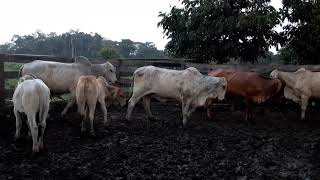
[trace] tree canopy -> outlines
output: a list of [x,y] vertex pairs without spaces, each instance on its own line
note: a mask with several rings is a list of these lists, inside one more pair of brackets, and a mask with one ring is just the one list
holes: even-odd
[[270,46],[278,44],[281,39],[279,35],[273,28],[280,23],[279,13],[270,4],[270,0],[182,0],[182,8],[173,7],[169,13],[160,13],[161,20],[158,25],[162,27],[165,34],[170,40],[166,46],[166,50],[171,56],[180,57],[195,58],[202,62],[206,62],[215,61],[220,63],[227,62],[231,59],[238,59],[245,62],[253,62],[257,60],[259,56],[264,56]]
[[71,30],[70,32],[63,33],[59,35],[55,33],[50,33],[46,34],[42,32],[38,31],[29,35],[19,36],[21,35],[14,35],[11,42],[0,45],[0,53],[41,54],[61,56],[72,56],[72,47],[74,47],[74,56],[79,56],[80,55],[95,58],[142,58],[158,58],[165,57],[164,52],[159,50],[155,47],[154,43],[150,42],[135,42],[128,39],[124,39],[119,42],[105,39],[100,35],[96,33],[87,33],[76,31]]
[[[320,1],[316,0],[282,0],[284,6],[278,11],[270,5],[270,0],[181,0],[182,7],[172,7],[170,12],[166,13],[160,13],[161,20],[157,25],[162,27],[164,33],[170,40],[166,47],[168,54],[175,57],[195,58],[202,62],[207,62],[214,61],[218,63],[228,62],[234,60],[245,62],[250,62],[261,61],[261,57],[269,59],[268,50],[272,45],[278,48],[279,45],[283,46],[277,55],[272,55],[279,63],[294,64],[320,64]],[[275,31],[275,26],[283,26],[283,31],[279,32]]]
[[[287,42],[286,49],[283,54],[289,61],[289,59],[296,63],[303,64],[319,64],[320,62],[320,2],[316,0],[311,0],[307,1],[303,0],[283,0],[283,7],[281,10],[282,18],[283,20],[287,19],[290,23],[284,27],[284,31],[282,35],[287,38]],[[287,53],[290,52],[290,55]]]

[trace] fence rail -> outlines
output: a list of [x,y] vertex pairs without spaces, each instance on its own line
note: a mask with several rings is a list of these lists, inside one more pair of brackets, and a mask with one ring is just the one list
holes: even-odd
[[[220,68],[231,68],[243,71],[251,71],[258,72],[264,74],[269,74],[272,70],[276,69],[290,72],[295,71],[301,67],[303,67],[312,71],[320,71],[320,65],[257,65],[253,64],[247,65],[232,64],[224,65],[204,64],[194,63],[194,60],[190,59],[143,59],[118,59],[108,60],[111,63],[115,66],[117,70],[116,74],[121,86],[126,88],[131,86],[132,76],[133,72],[138,68],[142,66],[152,65],[154,66],[172,69],[184,69],[190,67],[194,67],[198,69],[201,73],[206,74],[208,71],[213,70]],[[4,63],[10,62],[21,63],[26,63],[31,62],[35,60],[39,60],[63,62],[71,63],[75,61],[69,57],[59,57],[44,55],[17,54],[0,54],[0,105],[4,105],[5,99],[12,96],[14,89],[5,89],[5,83],[6,79],[17,79],[19,75],[18,71],[5,71],[4,67]],[[103,60],[90,59],[92,63],[103,63],[107,61]]]

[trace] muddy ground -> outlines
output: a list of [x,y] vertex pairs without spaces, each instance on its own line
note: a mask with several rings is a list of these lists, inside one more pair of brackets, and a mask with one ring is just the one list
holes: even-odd
[[95,125],[96,137],[91,137],[87,134],[80,135],[80,119],[74,107],[65,118],[61,118],[60,113],[66,103],[55,103],[51,107],[44,139],[45,149],[37,157],[30,157],[32,141],[24,138],[16,142],[14,141],[15,121],[11,108],[3,108],[0,112],[0,179],[157,179],[295,179],[320,179],[320,153],[319,149],[320,133],[320,108],[316,106],[310,108],[307,114],[308,119],[305,123],[298,120],[300,113],[299,106],[294,104],[284,104],[282,108],[269,104],[257,107],[255,111],[255,124],[247,124],[242,121],[243,116],[241,108],[232,113],[226,108],[216,108],[214,121],[207,119],[204,110],[200,108],[192,116],[187,129],[181,128],[181,108],[173,103],[167,104],[152,101],[152,109],[158,120],[154,122],[147,121],[141,104],[137,105],[132,114],[132,123],[128,124],[124,121],[126,109],[110,108],[108,116],[113,120],[107,128],[103,126],[101,112],[96,113]]

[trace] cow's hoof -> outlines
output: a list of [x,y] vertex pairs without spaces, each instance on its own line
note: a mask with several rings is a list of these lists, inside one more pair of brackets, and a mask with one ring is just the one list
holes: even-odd
[[90,136],[92,137],[96,137],[96,136],[95,132],[90,132]]
[[34,159],[38,157],[39,155],[39,150],[38,152],[32,151],[31,155],[31,159]]
[[105,122],[103,123],[105,127],[108,127],[110,124],[110,122],[106,121],[108,122]]
[[131,120],[127,118],[125,118],[124,122],[130,124],[131,122]]
[[15,135],[14,140],[15,141],[19,141],[20,139],[20,135],[18,136],[19,135]]

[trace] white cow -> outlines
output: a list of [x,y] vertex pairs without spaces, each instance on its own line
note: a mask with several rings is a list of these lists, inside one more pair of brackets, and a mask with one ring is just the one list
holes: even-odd
[[133,94],[128,103],[127,116],[125,117],[129,120],[133,109],[136,103],[142,98],[144,106],[149,118],[154,118],[150,110],[150,100],[152,97],[169,98],[174,99],[182,103],[183,124],[185,127],[187,123],[187,119],[196,108],[200,106],[204,106],[208,98],[218,98],[219,100],[223,100],[225,96],[227,84],[225,78],[203,76],[195,67],[190,67],[184,70],[172,70],[150,66],[145,66],[137,69],[134,74]]
[[[43,81],[39,79],[33,79],[33,77],[29,75],[26,75],[20,78],[17,86],[14,92],[12,100],[14,105],[14,112],[16,119],[16,130],[15,137],[17,140],[20,136],[20,134],[22,123],[21,116],[20,112],[26,114],[27,118],[27,124],[30,130],[32,136],[33,144],[32,149],[33,153],[39,152],[39,148],[43,148],[43,136],[45,131],[46,125],[46,119],[48,114],[49,108],[50,96],[50,92],[49,88],[45,85]],[[38,140],[38,126],[40,129],[40,135]],[[37,112],[39,117],[38,124],[36,120]]]
[[96,76],[94,77],[102,76],[108,81],[112,83],[117,82],[116,73],[116,69],[112,64],[108,62],[101,64],[92,64],[86,57],[80,56],[75,58],[75,63],[62,63],[58,62],[46,61],[37,60],[30,63],[24,64],[20,69],[20,76],[27,74],[31,74],[40,79],[48,86],[52,94],[59,95],[67,93],[71,93],[71,97],[67,105],[61,114],[64,115],[68,110],[75,102],[75,90],[79,76],[89,75]]
[[285,72],[277,70],[273,70],[270,75],[270,76],[274,78],[278,78],[284,82],[285,83],[284,94],[285,97],[294,101],[301,104],[301,120],[305,120],[305,114],[308,104],[309,98],[314,97],[320,98],[320,72],[312,72],[304,68],[300,68],[295,72]]

